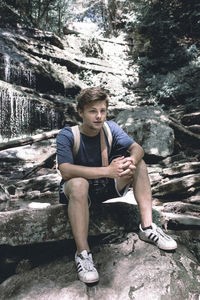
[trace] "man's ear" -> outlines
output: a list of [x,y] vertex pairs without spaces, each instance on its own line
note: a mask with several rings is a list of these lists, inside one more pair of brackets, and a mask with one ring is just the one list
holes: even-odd
[[82,118],[83,110],[82,109],[78,109],[78,113],[81,118]]

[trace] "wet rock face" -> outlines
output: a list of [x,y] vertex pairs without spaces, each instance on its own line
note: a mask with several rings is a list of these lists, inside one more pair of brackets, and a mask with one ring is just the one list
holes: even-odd
[[[63,49],[61,49],[61,42],[53,33],[48,35],[41,35],[41,32],[36,30],[31,31],[27,29],[19,29],[14,31],[7,29],[1,29],[0,32],[1,47],[0,52],[1,62],[0,79],[20,86],[29,87],[35,89],[39,92],[45,92],[66,95],[75,95],[80,91],[80,87],[74,81],[74,79],[71,73],[67,71],[66,67],[60,66],[60,69],[56,64],[60,58]],[[73,88],[77,89],[79,90],[73,93]],[[63,57],[63,64],[64,66],[65,57]]]
[[19,137],[20,136],[31,135],[39,129],[45,128],[49,129],[54,128],[59,128],[62,123],[62,117],[63,113],[58,111],[55,106],[51,103],[47,101],[41,101],[41,97],[35,96],[35,97],[26,91],[17,89],[10,84],[0,81],[0,97],[1,111],[0,113],[1,119],[0,140],[8,140],[11,138]]
[[1,108],[0,115],[1,129],[0,134],[1,138],[7,139],[23,135],[30,135],[38,129],[49,130],[62,127],[62,123],[64,110],[64,105],[71,100],[79,93],[81,88],[79,84],[65,66],[58,66],[55,58],[61,56],[57,49],[62,52],[62,44],[58,37],[52,34],[43,35],[40,31],[27,29],[17,29],[13,30],[0,28],[0,39],[1,43],[0,52],[0,102]]

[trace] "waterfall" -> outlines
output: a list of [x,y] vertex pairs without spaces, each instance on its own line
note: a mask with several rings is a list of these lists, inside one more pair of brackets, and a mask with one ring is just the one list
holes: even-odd
[[51,107],[36,100],[32,100],[27,94],[24,94],[13,89],[11,85],[5,83],[5,87],[0,86],[0,141],[7,141],[12,138],[23,137],[31,135],[36,134],[38,130],[51,130],[56,128],[60,128],[60,123],[62,119],[59,114],[54,107]]
[[[41,103],[34,95],[34,91],[36,88],[36,77],[33,66],[31,70],[28,60],[25,64],[25,61],[16,60],[16,57],[11,52],[2,54],[2,77],[0,81],[0,141],[6,142],[10,139],[29,136],[37,133],[43,130],[48,131],[56,128],[60,128],[61,119],[60,115],[56,110],[54,106],[49,105],[46,103]],[[23,87],[28,87],[31,93],[23,92]]]
[[36,86],[36,80],[35,75],[31,69],[27,68],[25,68],[24,64],[20,63],[17,63],[12,60],[9,54],[5,53],[3,57],[4,61],[4,77],[5,81],[10,83],[14,83],[17,85],[19,85],[29,87],[34,89]]
[[4,68],[5,72],[5,80],[6,82],[10,82],[10,69],[11,71],[10,57],[9,55],[5,53],[4,56],[4,60],[5,70]]
[[0,108],[1,106],[0,115],[0,136],[1,140],[17,137],[29,133],[29,128],[30,108],[29,101],[27,101],[27,97],[20,94],[10,88],[4,88],[0,90]]

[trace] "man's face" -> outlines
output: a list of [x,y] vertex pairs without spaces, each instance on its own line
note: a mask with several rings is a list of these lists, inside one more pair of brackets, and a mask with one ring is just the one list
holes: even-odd
[[78,111],[79,114],[82,119],[83,123],[82,125],[83,127],[86,131],[97,132],[100,130],[103,125],[103,124],[106,119],[107,109],[106,102],[105,100],[103,101],[94,101],[94,102],[84,106],[84,109]]

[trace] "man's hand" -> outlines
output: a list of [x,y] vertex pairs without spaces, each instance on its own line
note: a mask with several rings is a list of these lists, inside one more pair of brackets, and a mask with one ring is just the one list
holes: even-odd
[[114,178],[118,178],[122,176],[132,176],[136,168],[136,167],[133,163],[130,157],[125,158],[127,157],[122,156],[112,160],[112,161],[108,167],[109,169],[109,177]]
[[136,166],[133,161],[131,157],[126,157],[125,160],[126,158],[126,163],[124,165],[124,172],[121,173],[121,177],[122,176],[132,177],[135,172],[136,168]]

